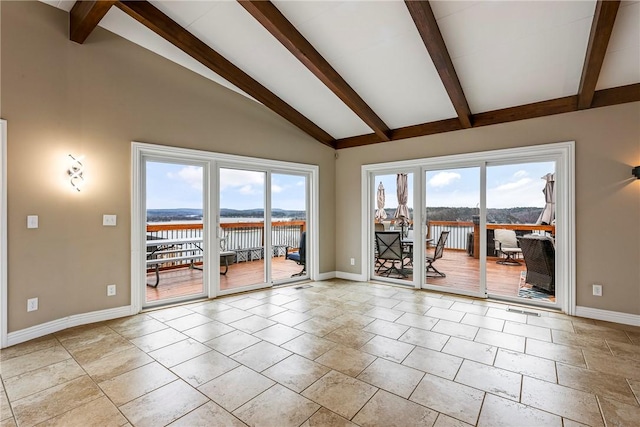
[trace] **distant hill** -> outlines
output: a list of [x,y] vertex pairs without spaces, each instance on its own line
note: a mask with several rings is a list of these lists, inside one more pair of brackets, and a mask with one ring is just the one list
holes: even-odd
[[[200,209],[176,208],[178,209],[147,209],[147,222],[191,221],[202,220],[202,210]],[[264,209],[258,209],[238,210],[234,209],[222,208],[219,215],[223,218],[259,218],[264,216]],[[273,209],[271,214],[272,218],[286,218],[305,219],[306,215],[305,211],[277,209]]]
[[[527,207],[515,207],[500,209],[488,209],[487,218],[488,223],[519,224],[530,224],[536,222],[543,208]],[[188,221],[202,220],[202,209],[195,209],[182,208],[178,209],[147,209],[147,222]],[[478,208],[460,207],[428,207],[427,212],[428,220],[443,221],[472,221],[472,216],[478,214]],[[253,209],[241,210],[222,208],[219,215],[223,218],[260,218],[264,216],[264,209]],[[306,219],[306,211],[272,209],[272,218]],[[388,219],[393,218],[395,208],[386,208]],[[413,217],[413,210],[409,209],[412,217]]]
[[[514,224],[531,224],[536,222],[543,208],[529,207],[513,207],[515,208],[487,209],[487,223]],[[427,216],[429,220],[438,221],[467,221],[472,222],[472,215],[478,215],[479,209],[467,207],[427,207]],[[395,212],[395,208],[385,208],[388,219],[392,218]],[[413,217],[413,211],[410,209],[411,216]]]

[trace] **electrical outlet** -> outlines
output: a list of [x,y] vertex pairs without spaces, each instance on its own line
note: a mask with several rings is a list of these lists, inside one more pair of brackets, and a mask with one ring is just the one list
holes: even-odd
[[116,285],[114,284],[110,284],[112,285],[107,285],[107,296],[115,296],[116,294]]
[[38,298],[32,298],[27,300],[27,311],[29,312],[38,310]]
[[593,284],[592,288],[593,290],[593,295],[596,296],[602,296],[603,292],[602,285],[598,284]]
[[355,265],[355,258],[350,258],[350,265],[353,265],[351,266]]

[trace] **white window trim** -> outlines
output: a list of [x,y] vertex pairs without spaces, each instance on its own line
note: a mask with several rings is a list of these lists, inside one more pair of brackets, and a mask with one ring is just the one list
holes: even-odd
[[7,120],[0,120],[0,348],[5,348],[8,344],[8,303],[7,298],[8,294],[7,269],[7,261],[8,257],[7,250]]
[[[369,225],[373,219],[371,210],[372,196],[370,176],[377,172],[385,172],[391,169],[408,169],[417,170],[472,166],[489,163],[493,164],[499,162],[548,160],[552,157],[556,162],[556,185],[555,189],[557,202],[556,221],[556,231],[558,247],[558,259],[556,263],[557,278],[566,284],[560,297],[560,309],[567,314],[575,316],[576,304],[575,217],[575,141],[563,142],[539,145],[428,158],[363,165],[361,172],[361,196],[362,216],[361,232],[362,238],[361,259],[369,260],[371,246]],[[371,280],[368,263],[362,262],[361,275],[366,280]]]
[[[205,174],[208,178],[205,183],[205,191],[209,192],[210,197],[205,197],[204,208],[215,218],[209,218],[209,224],[214,225],[219,202],[217,192],[213,196],[211,190],[218,188],[217,170],[221,166],[233,165],[261,171],[304,174],[308,176],[309,205],[307,234],[308,238],[308,251],[307,258],[311,260],[308,271],[310,280],[318,280],[319,274],[319,166],[306,164],[256,158],[184,148],[165,146],[133,141],[132,146],[131,164],[132,169],[131,232],[131,314],[140,313],[143,303],[142,291],[147,287],[142,279],[145,275],[143,269],[146,250],[143,234],[144,218],[142,194],[144,179],[142,172],[142,158],[151,156],[164,157],[198,163],[207,165]],[[211,271],[217,271],[219,258],[216,254],[220,245],[213,245],[204,241],[205,246],[212,249],[207,295],[212,298],[222,294],[214,284],[218,282],[211,277]]]

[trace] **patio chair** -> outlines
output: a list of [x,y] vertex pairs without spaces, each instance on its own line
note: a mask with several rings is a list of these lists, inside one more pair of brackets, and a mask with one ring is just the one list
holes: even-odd
[[526,276],[526,282],[549,293],[555,294],[555,249],[553,240],[547,236],[530,234],[520,237],[520,243],[525,263],[527,269]]
[[440,235],[432,256],[426,255],[426,273],[427,277],[446,277],[446,274],[439,271],[432,264],[438,259],[442,258],[444,250],[444,248],[450,232],[448,231],[442,231]]
[[494,234],[495,250],[499,255],[504,254],[506,258],[500,258],[497,262],[498,264],[516,266],[522,264],[513,256],[523,252],[519,246],[515,230],[501,229],[495,229]]
[[294,261],[299,265],[302,265],[302,270],[298,273],[292,275],[291,277],[302,276],[306,273],[306,231],[303,231],[301,234],[298,251],[289,253],[289,247],[287,250],[286,259]]
[[[376,231],[375,234],[377,254],[376,261],[377,268],[376,273],[388,276],[392,273],[397,273],[403,277],[407,277],[404,271],[404,257],[401,239],[401,233],[398,231]],[[399,264],[400,268],[396,265]]]

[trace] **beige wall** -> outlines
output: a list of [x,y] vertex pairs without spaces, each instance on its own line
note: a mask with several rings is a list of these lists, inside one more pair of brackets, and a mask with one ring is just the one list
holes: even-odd
[[[8,328],[10,332],[75,314],[128,305],[130,297],[130,152],[131,140],[319,165],[320,169],[320,230],[334,230],[334,192],[335,166],[334,151],[314,140],[256,102],[234,93],[102,29],[96,29],[83,46],[67,40],[68,14],[39,2],[3,2],[2,9],[2,117],[8,121],[8,241],[9,250]],[[80,193],[72,192],[65,175],[67,153],[86,155],[86,190]],[[334,271],[335,232],[323,232],[320,237],[320,273]],[[101,226],[104,213],[118,214],[118,227]],[[25,228],[28,214],[39,214],[40,227],[34,230]],[[39,297],[39,311],[26,313],[26,299]],[[118,284],[118,296],[107,298],[105,285]]]
[[[355,267],[349,265],[349,257],[359,259],[361,252],[361,206],[356,195],[360,193],[361,177],[361,166],[367,164],[429,157],[566,141],[576,141],[576,223],[577,305],[640,315],[640,181],[631,178],[632,165],[640,165],[640,102],[623,105],[442,134],[350,149],[340,150],[336,168],[336,209],[344,220],[336,223],[336,270],[359,274],[361,270],[360,261]],[[591,296],[591,283],[604,283],[603,297]]]

